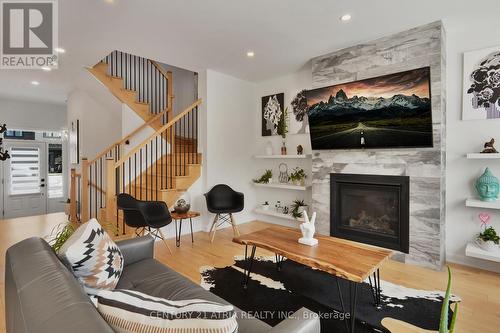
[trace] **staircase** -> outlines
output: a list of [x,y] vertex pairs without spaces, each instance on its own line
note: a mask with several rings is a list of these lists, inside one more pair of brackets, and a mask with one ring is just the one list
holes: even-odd
[[[100,62],[87,70],[117,98],[143,119],[144,123],[136,129],[104,150],[91,160],[83,158],[77,193],[81,206],[80,221],[85,222],[91,218],[96,218],[105,226],[116,223],[119,234],[126,234],[126,228],[122,227],[121,216],[116,207],[116,196],[120,193],[127,193],[141,200],[157,200],[166,202],[170,208],[184,191],[188,189],[201,175],[201,155],[198,151],[198,110],[201,100],[194,101],[191,105],[181,112],[175,114],[173,108],[173,74],[164,70],[162,66],[154,61],[117,51],[114,51]],[[148,127],[155,132],[133,148],[127,143]],[[76,220],[78,216],[71,216],[71,220]],[[72,201],[77,201],[76,196]]]

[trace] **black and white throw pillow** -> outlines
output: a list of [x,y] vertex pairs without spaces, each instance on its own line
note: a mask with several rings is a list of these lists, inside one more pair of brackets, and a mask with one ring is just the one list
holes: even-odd
[[102,291],[97,295],[98,300],[97,309],[110,326],[118,333],[147,333],[151,332],[166,333],[188,333],[192,332],[203,333],[235,333],[238,329],[235,312],[233,306],[199,299],[183,300],[174,301],[147,295],[140,292],[129,290],[114,290],[112,291]]

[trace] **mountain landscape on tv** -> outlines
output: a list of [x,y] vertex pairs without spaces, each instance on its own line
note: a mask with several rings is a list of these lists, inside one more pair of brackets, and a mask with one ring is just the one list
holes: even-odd
[[[312,148],[317,149],[381,148],[396,147],[432,147],[432,109],[429,90],[429,68],[415,70],[372,79],[318,89],[307,92],[308,99],[317,102],[309,106],[308,114],[310,127]],[[379,91],[381,96],[376,96]],[[397,92],[391,95],[391,91]]]

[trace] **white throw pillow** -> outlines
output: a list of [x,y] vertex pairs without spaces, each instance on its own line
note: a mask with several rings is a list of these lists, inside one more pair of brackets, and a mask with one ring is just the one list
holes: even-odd
[[72,269],[73,273],[83,285],[85,290],[89,294],[95,294],[99,289],[110,290],[115,289],[123,270],[123,257],[117,245],[105,231],[96,219],[91,219],[90,221],[80,226],[63,245],[59,251],[59,255],[64,262]]
[[150,296],[137,291],[127,290],[99,291],[97,309],[110,326],[118,333],[148,333],[152,332],[185,333],[195,332],[200,333],[236,333],[238,328],[234,306],[198,299],[176,301]]

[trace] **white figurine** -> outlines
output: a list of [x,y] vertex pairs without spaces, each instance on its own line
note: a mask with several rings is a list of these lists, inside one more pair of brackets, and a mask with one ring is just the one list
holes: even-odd
[[310,221],[306,211],[303,212],[304,218],[304,223],[300,224],[300,228],[302,233],[302,237],[297,241],[300,243],[306,245],[313,246],[318,244],[318,240],[314,238],[313,238],[315,231],[315,226],[316,212],[313,213],[311,220]]

